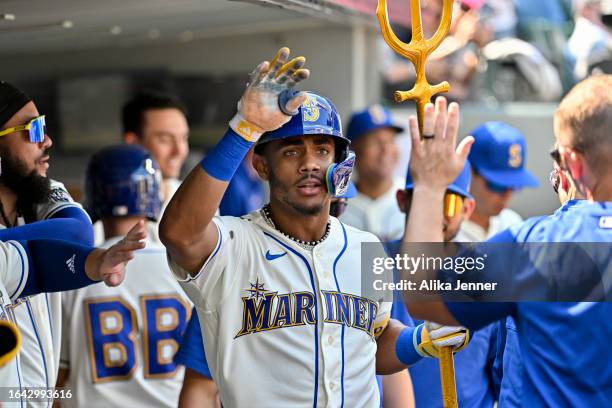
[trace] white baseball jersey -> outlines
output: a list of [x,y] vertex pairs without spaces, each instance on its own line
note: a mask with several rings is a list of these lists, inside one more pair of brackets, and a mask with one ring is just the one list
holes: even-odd
[[400,210],[397,203],[396,196],[397,190],[403,190],[405,186],[404,181],[397,177],[390,189],[384,194],[376,199],[372,199],[364,194],[358,192],[356,197],[350,199],[345,211],[340,218],[342,222],[359,229],[370,232],[377,236],[381,241],[391,241],[399,239],[403,236],[406,217]]
[[[22,336],[22,347],[17,360],[19,375],[11,377],[10,381],[2,385],[13,387],[55,387],[59,363],[59,353],[61,341],[61,293],[48,293],[18,299],[10,306],[11,314],[8,319],[15,323],[21,332]],[[79,204],[73,201],[63,184],[52,180],[49,201],[36,207],[37,220],[44,220],[50,218],[60,210],[70,207],[82,208]],[[31,406],[36,407],[51,406],[52,400],[41,403],[35,403],[31,400],[25,401],[22,406]],[[18,225],[24,225],[24,220],[19,218]]]
[[[28,260],[26,252],[23,248],[20,243],[13,241],[0,242],[0,320],[5,320],[14,321],[13,308],[13,301],[19,297],[25,286],[28,276]],[[9,362],[4,367],[0,367],[0,385],[5,386],[10,386],[14,384],[19,384],[20,379],[20,372],[18,368],[18,363],[19,355],[16,358]]]
[[226,216],[213,219],[220,233],[217,246],[198,274],[192,277],[169,258],[171,268],[198,310],[207,359],[213,378],[218,386],[223,405],[229,407],[259,406],[274,407],[340,406],[355,407],[379,407],[379,396],[375,373],[376,334],[382,332],[390,316],[391,303],[378,299],[363,297],[361,287],[361,242],[373,242],[378,252],[384,257],[383,247],[374,235],[341,224],[336,218],[331,218],[330,235],[311,250],[305,249],[270,226],[258,210],[240,218]]
[[[165,257],[165,247],[147,239],[147,248],[136,252],[135,257],[126,267],[126,278],[119,287],[108,287],[102,283],[63,293],[63,338],[60,367],[71,370],[66,386],[73,392],[73,399],[62,401],[64,407],[176,407],[183,379],[183,368],[174,364],[173,357],[179,346],[193,307],[169,270]],[[113,238],[102,246],[109,247],[121,238]]]
[[476,223],[469,220],[464,220],[454,241],[459,242],[477,242],[484,241],[511,226],[522,221],[521,215],[512,210],[507,208],[502,210],[498,216],[491,217],[488,230],[486,230]]

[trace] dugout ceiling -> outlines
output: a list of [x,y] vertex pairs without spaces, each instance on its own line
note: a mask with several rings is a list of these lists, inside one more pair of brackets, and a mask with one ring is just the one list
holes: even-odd
[[251,3],[222,0],[78,0],[0,0],[0,56],[31,54],[113,47],[134,47],[167,43],[183,43],[211,37],[281,31],[297,27],[314,18],[303,13],[275,7],[264,7]]

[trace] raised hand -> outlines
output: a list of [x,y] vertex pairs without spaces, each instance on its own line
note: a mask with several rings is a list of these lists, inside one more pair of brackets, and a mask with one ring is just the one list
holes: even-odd
[[[308,78],[310,73],[308,69],[303,68],[305,61],[305,57],[297,57],[288,61],[290,53],[289,47],[282,47],[271,62],[265,61],[258,65],[252,73],[250,81],[238,104],[238,120],[232,119],[232,128],[238,127],[239,119],[248,122],[242,126],[251,125],[254,129],[256,134],[277,129],[290,120],[289,113],[295,112],[307,97],[302,91],[292,95],[287,93],[300,82]],[[245,138],[255,141],[259,135],[253,138],[245,137],[244,132],[234,129]],[[290,96],[287,98],[280,98],[283,93]],[[282,111],[278,100],[283,100]]]
[[146,244],[142,241],[146,238],[146,231],[144,221],[139,221],[128,233],[123,239],[107,249],[101,251],[98,262],[96,262],[97,267],[96,274],[99,280],[103,280],[107,286],[118,286],[124,280],[125,274],[125,267],[128,262],[134,258],[134,251],[144,248]]
[[435,106],[430,103],[425,108],[423,128],[423,136],[419,131],[417,118],[413,116],[409,118],[409,124],[412,141],[412,149],[410,163],[410,170],[416,188],[424,186],[441,191],[445,191],[448,185],[456,179],[463,169],[472,144],[475,140],[470,136],[463,139],[460,144],[456,147],[459,124],[459,104],[451,103],[447,110],[447,98],[437,97]]

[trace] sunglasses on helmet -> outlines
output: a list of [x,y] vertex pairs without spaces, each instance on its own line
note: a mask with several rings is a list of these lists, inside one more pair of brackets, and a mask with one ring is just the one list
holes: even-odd
[[41,115],[33,119],[25,124],[10,128],[0,131],[0,136],[4,136],[18,132],[25,131],[27,130],[29,133],[29,141],[32,143],[39,143],[43,142],[45,138],[46,130],[45,115]]

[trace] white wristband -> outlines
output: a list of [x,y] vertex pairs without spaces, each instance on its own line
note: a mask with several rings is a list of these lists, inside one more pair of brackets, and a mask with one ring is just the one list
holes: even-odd
[[258,141],[261,136],[264,132],[261,128],[246,121],[240,112],[238,111],[234,117],[230,120],[229,125],[231,129],[243,138],[249,142],[253,143]]

